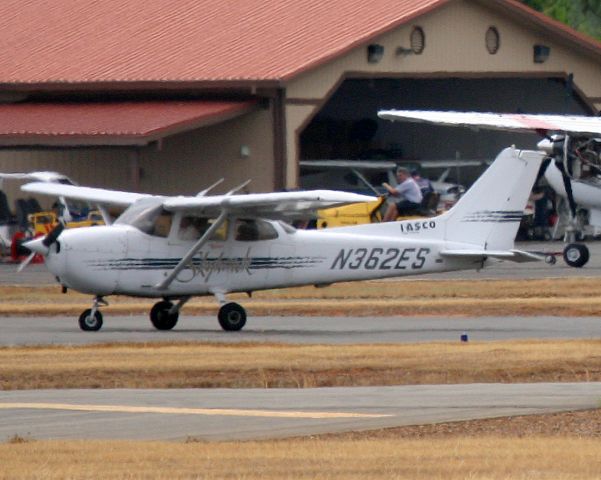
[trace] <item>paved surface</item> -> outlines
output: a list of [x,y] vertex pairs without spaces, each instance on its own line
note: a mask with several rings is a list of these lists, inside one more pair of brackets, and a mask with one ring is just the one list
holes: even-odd
[[368,429],[426,423],[583,409],[598,407],[601,396],[601,383],[545,384],[486,384],[423,386],[248,390],[221,389],[149,390],[56,390],[0,392],[0,442],[16,435],[37,439],[180,439],[190,437],[209,440],[271,438]]
[[84,332],[80,330],[75,317],[10,317],[0,318],[0,345],[81,344],[115,342],[147,342],[185,341],[222,342],[269,342],[334,344],[428,342],[433,341],[458,341],[464,331],[472,341],[486,341],[534,338],[547,339],[601,338],[601,319],[594,317],[376,317],[250,317],[244,330],[240,332],[223,332],[214,317],[191,317],[183,315],[174,330],[166,332],[155,330],[146,316],[112,316],[107,310],[103,329],[97,332]]
[[[587,243],[591,254],[591,258],[586,266],[579,268],[568,267],[561,257],[557,257],[556,265],[548,265],[543,262],[522,263],[506,262],[501,262],[494,266],[488,267],[480,272],[472,271],[453,272],[437,274],[429,274],[407,278],[407,282],[416,279],[446,279],[450,278],[473,279],[495,278],[499,279],[514,278],[544,278],[582,276],[601,276],[601,241],[592,241]],[[41,285],[56,284],[55,280],[43,264],[29,265],[22,273],[16,274],[17,265],[8,263],[0,263],[0,285],[15,284],[24,284]],[[562,252],[564,244],[560,242],[523,242],[516,244],[516,248],[529,251],[546,252]]]

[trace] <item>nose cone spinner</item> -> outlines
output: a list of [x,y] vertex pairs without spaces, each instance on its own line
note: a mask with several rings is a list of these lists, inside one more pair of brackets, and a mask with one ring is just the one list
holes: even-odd
[[50,248],[44,243],[45,237],[40,237],[23,243],[23,247],[27,248],[29,250],[34,253],[40,254],[44,256],[48,254]]

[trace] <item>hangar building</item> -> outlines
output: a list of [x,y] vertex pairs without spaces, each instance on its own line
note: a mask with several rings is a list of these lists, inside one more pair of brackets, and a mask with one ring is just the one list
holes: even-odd
[[[93,2],[6,0],[0,4],[0,171],[57,170],[86,185],[165,194],[193,194],[223,176],[222,192],[250,178],[249,190],[256,192],[298,187],[300,159],[366,158],[425,159],[490,158],[502,147],[516,142],[516,135],[453,130],[380,121],[375,115],[380,108],[405,108],[597,114],[601,106],[601,44],[512,0],[250,0],[243,2],[216,0],[100,0]],[[534,146],[532,138],[517,137],[524,147]]]

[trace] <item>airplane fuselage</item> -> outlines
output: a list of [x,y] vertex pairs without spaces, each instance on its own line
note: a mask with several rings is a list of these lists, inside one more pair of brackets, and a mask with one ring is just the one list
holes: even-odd
[[166,288],[157,287],[190,249],[194,242],[175,241],[148,235],[130,226],[92,227],[64,231],[57,244],[52,246],[46,260],[48,269],[67,287],[96,295],[122,294],[146,297],[172,297],[258,290],[311,284],[320,285],[343,281],[361,280],[464,269],[472,269],[482,267],[482,261],[446,258],[439,255],[443,246],[449,248],[449,242],[412,237],[413,229],[438,229],[434,221],[427,220],[425,225],[420,222],[403,222],[382,226],[399,233],[395,236],[378,236],[334,231],[311,231],[286,229],[278,222],[271,222],[278,234],[277,239],[256,241],[238,241],[230,236],[225,241],[210,241],[195,255],[190,265],[179,273],[173,282]]

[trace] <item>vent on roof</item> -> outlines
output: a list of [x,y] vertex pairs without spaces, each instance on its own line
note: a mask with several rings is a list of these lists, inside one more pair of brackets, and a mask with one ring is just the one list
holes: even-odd
[[422,53],[425,47],[425,35],[424,31],[421,27],[417,26],[412,29],[410,36],[410,47],[408,48],[401,46],[397,47],[396,52],[396,56],[406,56],[415,54],[418,55]]
[[492,26],[486,31],[485,38],[485,43],[488,53],[492,55],[497,53],[500,47],[500,35],[496,27]]

